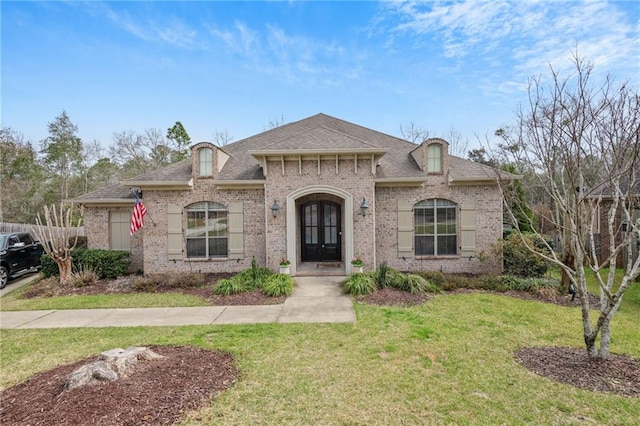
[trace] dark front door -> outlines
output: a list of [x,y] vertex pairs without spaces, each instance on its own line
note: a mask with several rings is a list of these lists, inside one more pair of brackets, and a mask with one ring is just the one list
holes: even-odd
[[341,209],[339,204],[327,201],[318,201],[302,205],[301,210],[302,242],[301,246],[302,250],[302,262],[315,261],[319,262],[326,261],[341,261]]

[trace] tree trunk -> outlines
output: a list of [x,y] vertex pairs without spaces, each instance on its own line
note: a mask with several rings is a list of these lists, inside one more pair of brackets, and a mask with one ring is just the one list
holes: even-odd
[[[570,287],[571,283],[570,276],[565,269],[561,269],[561,284],[560,289],[563,294],[568,294]],[[565,253],[563,261],[563,264],[566,265],[575,270],[575,258],[572,251],[569,247],[565,247]]]
[[61,258],[55,259],[57,265],[59,270],[59,281],[61,286],[66,286],[70,284],[72,275],[72,257],[68,256],[70,257],[65,258]]

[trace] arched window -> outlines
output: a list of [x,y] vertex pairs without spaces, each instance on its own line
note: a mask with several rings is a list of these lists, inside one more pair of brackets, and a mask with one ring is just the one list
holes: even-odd
[[187,224],[186,229],[186,245],[188,258],[210,258],[227,257],[228,253],[228,228],[227,209],[224,205],[214,202],[201,202],[186,207]]
[[213,150],[209,148],[202,148],[198,150],[199,168],[198,172],[199,176],[213,176]]
[[427,173],[442,173],[442,145],[437,143],[433,143],[427,146]]
[[428,199],[420,202],[414,205],[415,243],[415,254],[436,256],[453,255],[457,255],[457,221],[456,216],[457,208],[457,204],[448,200],[440,199]]

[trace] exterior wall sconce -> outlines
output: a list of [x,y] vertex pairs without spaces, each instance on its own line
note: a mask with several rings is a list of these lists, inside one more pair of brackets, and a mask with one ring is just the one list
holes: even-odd
[[363,217],[366,216],[366,213],[369,207],[369,206],[365,198],[363,198],[363,199],[360,206],[360,213]]
[[272,206],[271,205],[271,209],[273,216],[273,218],[276,218],[278,214],[280,207],[276,199],[274,202]]

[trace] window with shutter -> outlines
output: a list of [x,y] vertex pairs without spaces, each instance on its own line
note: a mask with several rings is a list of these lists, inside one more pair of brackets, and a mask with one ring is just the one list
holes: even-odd
[[199,202],[186,207],[186,252],[187,258],[219,258],[228,256],[228,214],[227,209],[223,204],[212,202]]
[[451,201],[442,199],[429,199],[417,203],[414,207],[415,237],[415,251],[416,255],[434,256],[457,255],[457,221],[456,216],[457,204]]

